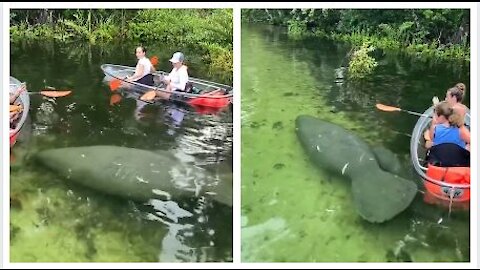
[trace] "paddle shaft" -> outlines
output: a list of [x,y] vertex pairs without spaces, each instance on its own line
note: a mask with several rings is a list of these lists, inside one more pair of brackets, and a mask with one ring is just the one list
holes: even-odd
[[412,111],[402,109],[400,110],[409,114],[414,115],[421,117],[427,117],[432,118],[432,116],[430,115],[420,113]]

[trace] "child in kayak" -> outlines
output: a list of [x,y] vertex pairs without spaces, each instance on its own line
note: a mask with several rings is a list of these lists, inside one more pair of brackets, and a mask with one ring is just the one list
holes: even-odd
[[[462,103],[464,96],[465,96],[466,88],[465,84],[461,83],[457,83],[454,87],[448,89],[446,93],[445,100],[454,110],[456,112],[462,117],[462,119],[465,117],[468,107],[463,104]],[[431,139],[430,134],[427,130],[424,134],[424,137],[426,141],[426,145],[431,145]],[[435,106],[439,103],[439,99],[435,96],[432,100],[434,106]]]
[[469,150],[470,138],[470,133],[464,124],[463,116],[459,113],[446,101],[442,101],[435,106],[435,111],[433,117],[432,123],[429,130],[429,136],[434,139],[426,144],[427,148],[446,143],[455,144],[462,148]]
[[155,72],[155,68],[150,61],[146,56],[146,48],[142,46],[138,46],[135,51],[136,56],[138,60],[136,67],[135,72],[132,76],[127,76],[125,81],[131,82],[135,82],[146,85],[150,86],[154,86],[153,74],[151,73]]

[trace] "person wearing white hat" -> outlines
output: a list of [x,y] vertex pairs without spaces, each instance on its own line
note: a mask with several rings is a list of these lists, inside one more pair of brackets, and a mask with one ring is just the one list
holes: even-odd
[[157,96],[161,96],[162,98],[169,99],[172,92],[175,91],[185,91],[187,84],[189,80],[189,74],[188,76],[187,66],[184,65],[184,54],[181,52],[175,52],[170,60],[169,60],[172,64],[173,68],[169,75],[164,77],[163,79],[166,84],[166,92],[161,92],[157,91]]

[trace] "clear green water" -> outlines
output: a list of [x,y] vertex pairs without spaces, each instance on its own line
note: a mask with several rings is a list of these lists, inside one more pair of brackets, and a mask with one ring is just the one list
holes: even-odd
[[317,169],[308,159],[296,138],[294,130],[294,119],[301,114],[307,114],[331,121],[352,131],[373,145],[382,145],[397,154],[405,163],[407,178],[418,180],[411,170],[408,161],[410,134],[417,119],[407,114],[378,112],[374,107],[377,102],[399,106],[406,109],[423,112],[430,104],[433,95],[443,97],[446,89],[458,82],[469,83],[469,67],[439,63],[424,63],[401,55],[388,52],[375,55],[379,63],[377,70],[367,81],[360,83],[347,82],[335,84],[335,69],[347,64],[345,58],[350,49],[348,45],[317,39],[298,41],[289,40],[284,29],[271,26],[244,24],[242,30],[242,255],[242,261],[257,262],[374,262],[397,261],[469,261],[469,213],[453,213],[423,204],[420,194],[410,208],[392,220],[383,224],[371,224],[364,221],[357,215],[353,207],[349,183]]
[[[29,91],[38,91],[46,86],[61,88],[70,88],[75,92],[71,96],[54,100],[35,95],[31,96],[30,118],[22,131],[21,136],[12,151],[11,171],[10,260],[14,262],[85,262],[228,261],[232,261],[232,208],[214,202],[211,197],[185,198],[178,201],[152,201],[148,203],[138,203],[110,196],[70,183],[65,183],[61,177],[41,167],[33,161],[32,156],[40,150],[63,147],[94,145],[115,145],[145,149],[170,151],[197,165],[222,174],[232,174],[232,118],[231,109],[215,115],[200,115],[185,107],[167,103],[155,106],[138,107],[136,99],[124,98],[118,105],[110,106],[110,90],[102,81],[104,76],[100,68],[102,63],[114,63],[132,66],[136,63],[133,51],[135,44],[125,44],[107,48],[76,44],[68,46],[42,43],[11,46],[11,75],[26,82]],[[193,76],[228,84],[232,74],[215,74],[210,72],[198,53],[184,49],[189,61],[189,72]],[[169,70],[168,58],[178,48],[168,47],[155,47],[152,43],[150,55],[159,55],[162,70]]]

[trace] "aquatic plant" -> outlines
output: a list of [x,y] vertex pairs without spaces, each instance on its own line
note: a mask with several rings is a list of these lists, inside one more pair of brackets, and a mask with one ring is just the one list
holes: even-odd
[[349,77],[355,79],[362,79],[373,72],[373,71],[378,64],[375,59],[368,54],[376,49],[376,48],[367,42],[365,42],[359,48],[354,51],[350,60],[348,69],[349,71]]
[[305,22],[301,22],[294,20],[289,20],[288,25],[288,35],[293,39],[300,39],[305,36],[307,35],[307,26]]

